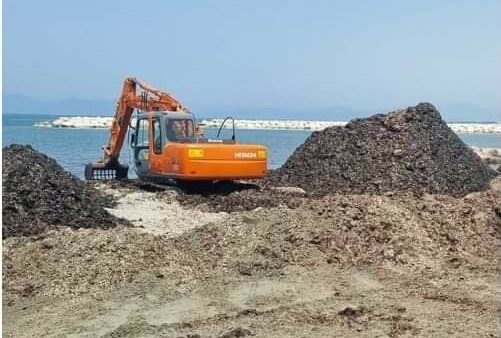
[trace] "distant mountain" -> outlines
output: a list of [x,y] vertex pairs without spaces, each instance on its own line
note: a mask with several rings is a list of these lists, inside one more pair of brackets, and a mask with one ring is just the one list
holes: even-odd
[[[3,98],[3,112],[9,114],[35,114],[68,115],[103,116],[111,116],[114,111],[114,102],[102,100],[93,100],[72,98],[61,100],[46,101],[27,96],[14,94],[5,94]],[[290,109],[282,108],[240,108],[236,109],[226,108],[193,110],[198,118],[208,118],[232,116],[244,119],[304,119],[327,120],[348,120],[352,118],[364,116],[367,112],[355,110],[351,108],[339,106],[317,109],[307,108],[309,109],[295,108]]]
[[63,115],[109,116],[113,114],[114,103],[112,101],[98,100],[92,100],[72,98],[61,100],[57,100],[46,101],[27,96],[14,94],[4,94],[3,99],[3,114],[40,114]]
[[353,118],[366,116],[369,112],[342,106],[335,106],[327,108],[247,108],[231,109],[227,108],[221,109],[209,109],[202,111],[196,112],[198,117],[203,118],[207,118],[233,116],[242,119],[288,119],[336,121],[346,121]]
[[450,103],[441,105],[437,105],[437,107],[446,121],[451,122],[501,122],[501,106],[494,109],[482,107],[475,105],[464,103],[452,102],[454,103]]
[[[194,112],[198,118],[217,118],[232,116],[242,119],[293,119],[339,121],[347,121],[359,117],[364,117],[378,113],[384,113],[392,108],[366,109],[357,109],[350,107],[337,105],[321,108],[317,107],[269,108],[237,108],[233,109],[228,107],[199,109],[192,107]],[[38,114],[63,115],[104,116],[111,116],[114,111],[114,101],[71,98],[60,100],[42,100],[23,95],[11,94],[3,94],[3,113],[10,114]],[[464,103],[435,104],[447,122],[501,122],[501,112],[494,110]]]

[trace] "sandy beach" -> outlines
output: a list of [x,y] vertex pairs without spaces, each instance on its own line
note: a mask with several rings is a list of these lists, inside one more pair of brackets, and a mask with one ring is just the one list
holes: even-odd
[[[300,206],[293,209],[283,206],[231,213],[209,212],[205,207],[183,208],[176,200],[177,191],[174,187],[155,193],[142,191],[133,186],[118,188],[99,183],[98,189],[118,199],[118,205],[109,211],[132,222],[135,227],[120,227],[110,230],[88,229],[51,232],[32,238],[10,238],[4,242],[4,291],[4,332],[6,336],[27,337],[35,335],[78,337],[147,337],[196,336],[239,337],[252,334],[257,337],[324,336],[333,334],[350,337],[445,336],[451,334],[483,336],[495,335],[499,292],[496,287],[499,232],[492,206],[501,200],[501,182],[496,178],[490,190],[460,198],[441,196],[338,196],[317,200],[301,199]],[[138,207],[137,201],[154,206],[155,214]],[[126,209],[140,211],[129,215]]]

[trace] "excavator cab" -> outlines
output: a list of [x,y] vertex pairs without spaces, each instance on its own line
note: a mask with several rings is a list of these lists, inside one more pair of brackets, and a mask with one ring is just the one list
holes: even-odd
[[163,153],[163,148],[170,143],[193,143],[196,139],[195,130],[196,126],[194,116],[188,113],[164,112],[155,112],[153,113],[139,113],[136,117],[136,123],[130,138],[130,145],[133,150],[134,164],[134,169],[138,177],[144,179],[152,179],[156,178],[150,173],[150,158],[152,153],[154,158]]

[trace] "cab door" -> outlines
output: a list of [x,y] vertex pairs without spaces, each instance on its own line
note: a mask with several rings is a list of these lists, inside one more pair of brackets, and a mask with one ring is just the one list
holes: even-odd
[[134,159],[134,163],[135,171],[138,177],[143,178],[149,175],[150,157],[149,141],[150,127],[149,129],[150,122],[147,117],[142,117],[137,119],[134,141],[133,139]]
[[167,161],[164,152],[165,142],[165,136],[163,135],[163,131],[161,123],[162,119],[158,116],[152,116],[150,119],[150,169],[152,174],[161,174],[165,173]]

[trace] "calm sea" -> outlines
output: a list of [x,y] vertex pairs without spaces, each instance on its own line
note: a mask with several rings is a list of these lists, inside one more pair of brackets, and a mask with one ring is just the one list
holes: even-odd
[[[5,114],[3,118],[3,131],[2,135],[3,147],[13,143],[30,144],[34,148],[54,158],[65,168],[79,177],[83,177],[83,169],[86,163],[99,159],[102,155],[101,146],[105,144],[108,138],[108,131],[103,129],[74,129],[42,128],[32,126],[36,122],[51,120],[60,116],[42,115],[11,115]],[[276,168],[283,164],[289,155],[312,133],[307,131],[245,130],[236,130],[237,141],[246,142],[253,142],[266,145],[269,150],[269,167]],[[459,134],[465,143],[473,146],[501,148],[501,134]],[[122,153],[122,161],[128,161],[131,155],[128,147],[124,146]],[[206,129],[206,135],[213,138],[217,131],[213,129]],[[225,129],[226,137],[230,131]]]

